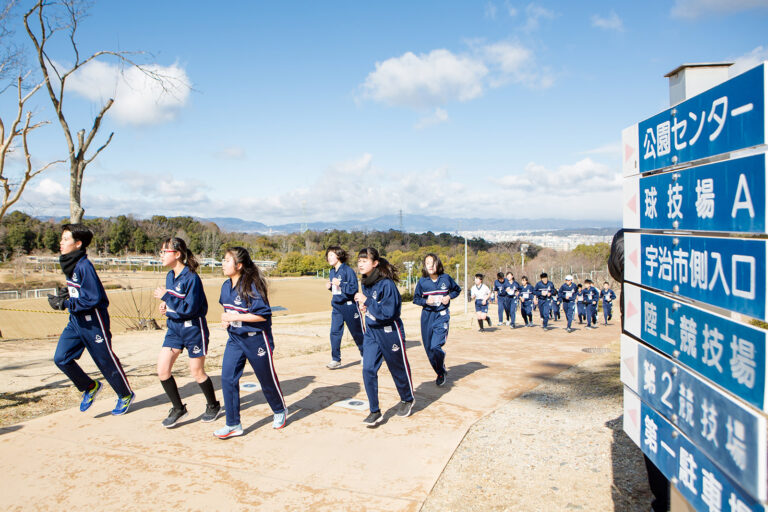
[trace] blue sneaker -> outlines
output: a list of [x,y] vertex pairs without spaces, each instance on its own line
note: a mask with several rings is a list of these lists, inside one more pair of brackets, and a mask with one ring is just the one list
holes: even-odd
[[243,430],[241,424],[238,424],[234,426],[225,426],[213,432],[213,435],[221,439],[226,439],[232,437],[239,436],[243,434]]
[[287,414],[288,412],[286,408],[283,412],[274,414],[273,421],[273,429],[279,429],[283,428],[286,424]]
[[131,391],[130,394],[123,397],[119,397],[116,404],[115,408],[111,412],[112,415],[121,415],[127,413],[129,407],[132,403],[135,397],[135,393]]
[[83,412],[90,408],[96,396],[102,387],[101,383],[99,381],[95,381],[95,386],[91,390],[87,390],[83,393],[81,402],[80,407],[80,411]]

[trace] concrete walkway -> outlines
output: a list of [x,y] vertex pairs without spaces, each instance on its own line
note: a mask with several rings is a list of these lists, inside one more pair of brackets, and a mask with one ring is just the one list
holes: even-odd
[[[325,370],[326,352],[280,358],[279,341],[276,366],[290,411],[288,426],[275,432],[271,427],[271,413],[260,392],[241,392],[244,436],[222,441],[211,435],[213,430],[224,424],[223,417],[210,425],[198,421],[205,404],[196,384],[188,379],[178,379],[191,416],[173,430],[159,425],[170,407],[159,383],[137,391],[137,400],[127,415],[113,418],[109,413],[115,402],[108,388],[87,413],[71,409],[0,429],[0,505],[7,510],[58,510],[79,507],[100,510],[418,510],[470,426],[484,416],[540,382],[540,377],[555,375],[589,356],[582,348],[606,346],[619,335],[618,325],[566,334],[562,328],[545,332],[538,328],[497,328],[481,334],[467,327],[469,321],[455,316],[447,348],[448,385],[437,389],[432,372],[418,338],[417,316],[411,311],[406,329],[417,403],[412,417],[402,418],[392,415],[399,398],[384,364],[379,374],[380,398],[386,421],[376,429],[365,428],[361,422],[368,412],[335,406],[338,401],[354,398],[366,401],[359,361],[353,361],[334,371]],[[210,372],[220,397],[219,367]],[[242,382],[256,380],[249,370]]]

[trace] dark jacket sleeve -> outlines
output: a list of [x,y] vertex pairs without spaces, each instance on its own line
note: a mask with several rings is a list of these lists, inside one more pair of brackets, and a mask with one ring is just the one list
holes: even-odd
[[103,299],[101,290],[100,281],[92,265],[83,264],[78,266],[76,270],[81,276],[80,282],[79,296],[66,299],[65,306],[73,313],[85,311],[95,308],[100,304]]
[[[201,280],[195,273],[187,280],[185,293],[185,297],[176,302],[173,311],[167,311],[165,316],[177,320],[185,320],[197,317],[202,305],[202,302],[205,298],[203,287]],[[166,292],[162,299],[165,300],[171,295]]]
[[388,322],[394,320],[398,310],[399,300],[397,288],[393,281],[386,279],[380,289],[380,300],[375,300],[371,297],[368,297],[365,303],[369,313],[378,321],[383,322]]
[[417,283],[414,291],[413,300],[413,304],[420,306],[426,306],[426,300],[424,297],[422,292],[421,279]]

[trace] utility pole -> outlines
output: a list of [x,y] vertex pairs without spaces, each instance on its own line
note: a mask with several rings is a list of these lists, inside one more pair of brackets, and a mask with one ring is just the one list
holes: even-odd
[[457,263],[456,266],[456,281],[457,283],[460,282],[460,264]]
[[467,269],[468,265],[468,260],[467,253],[468,255],[467,246],[467,239],[465,235],[464,238],[464,287],[465,291],[464,312],[466,315],[468,312],[468,302],[469,298],[468,281]]
[[407,261],[403,262],[408,272],[407,289],[409,293],[411,291],[412,271],[412,270],[414,263],[413,261]]

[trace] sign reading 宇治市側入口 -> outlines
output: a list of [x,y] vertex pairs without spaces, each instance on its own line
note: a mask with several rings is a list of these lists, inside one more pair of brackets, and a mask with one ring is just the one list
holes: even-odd
[[766,79],[766,62],[713,87],[623,131],[624,160],[624,176],[648,172],[688,162],[692,162],[727,153],[766,144],[766,105],[765,101]]
[[766,320],[766,240],[653,234],[639,233],[626,233],[624,238],[625,252],[625,281],[676,294],[731,311],[742,313],[762,320]]
[[686,169],[643,177],[637,176],[626,178],[624,184],[624,227],[628,229],[678,230],[764,234],[768,231],[766,220],[766,174],[768,156],[764,153]]

